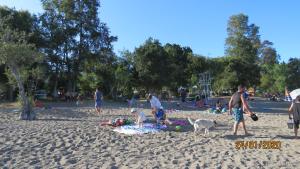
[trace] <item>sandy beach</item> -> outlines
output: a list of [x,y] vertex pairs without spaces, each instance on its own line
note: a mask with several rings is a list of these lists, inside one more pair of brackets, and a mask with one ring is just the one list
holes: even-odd
[[[188,116],[194,119],[202,118],[215,119],[218,124],[216,128],[211,128],[209,137],[200,132],[195,136],[191,125],[186,126],[180,131],[175,131],[173,126],[161,132],[155,134],[133,135],[125,135],[113,131],[113,127],[105,126],[99,126],[100,121],[122,116],[131,116],[125,103],[104,103],[104,110],[100,116],[95,115],[92,101],[76,107],[75,103],[65,103],[53,104],[51,109],[37,109],[38,120],[32,121],[18,121],[19,112],[14,104],[0,104],[0,168],[115,168],[168,168],[172,169],[179,168],[294,168],[300,168],[300,139],[296,140],[292,129],[287,128],[287,109],[290,103],[282,102],[273,102],[257,99],[249,103],[260,119],[255,122],[245,116],[248,130],[253,135],[245,136],[241,128],[238,132],[238,136],[232,136],[233,117],[225,114],[215,115],[206,111],[182,110],[168,114],[171,120],[178,119],[186,120]],[[281,141],[281,149],[268,149],[258,148],[236,149],[236,141],[272,141]],[[150,118],[150,110],[146,105],[142,110]]]

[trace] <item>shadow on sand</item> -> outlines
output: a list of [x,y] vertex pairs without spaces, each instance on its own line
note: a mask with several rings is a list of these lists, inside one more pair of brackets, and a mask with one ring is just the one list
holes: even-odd
[[226,135],[222,137],[229,140],[234,140],[247,138],[251,138],[255,135],[251,134],[249,135]]
[[275,139],[276,138],[286,139],[290,139],[294,140],[295,138],[295,136],[287,135],[276,135]]
[[81,121],[86,121],[88,120],[84,120],[82,119],[83,120],[77,119],[66,119],[56,118],[50,119],[44,118],[46,119],[36,119],[36,121],[74,121],[72,122]]

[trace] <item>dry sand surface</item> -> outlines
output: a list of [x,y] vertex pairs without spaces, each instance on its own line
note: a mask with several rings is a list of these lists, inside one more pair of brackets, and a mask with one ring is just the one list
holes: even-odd
[[[293,130],[287,128],[287,113],[288,103],[280,102],[271,102],[256,100],[250,104],[258,114],[259,119],[256,123],[246,116],[246,123],[251,136],[243,136],[243,131],[239,129],[238,136],[232,136],[231,130],[233,122],[232,117],[227,115],[215,115],[202,111],[183,110],[175,113],[168,114],[171,119],[185,119],[189,117],[194,119],[203,118],[217,119],[218,126],[210,130],[210,136],[203,136],[203,131],[194,136],[192,126],[186,126],[182,131],[176,132],[173,126],[161,133],[128,136],[114,132],[112,127],[99,127],[99,121],[122,116],[130,116],[129,111],[124,104],[116,103],[104,103],[104,110],[101,116],[95,116],[92,102],[77,107],[72,103],[53,104],[51,109],[45,110],[37,110],[39,120],[31,121],[23,121],[17,120],[19,114],[14,105],[6,104],[0,104],[0,168],[116,168],[172,168],[245,168],[287,168],[291,169],[300,168],[300,140],[293,139]],[[281,141],[281,149],[244,149],[236,150],[235,141],[271,141],[269,140]],[[150,117],[150,109],[146,108],[143,111]]]

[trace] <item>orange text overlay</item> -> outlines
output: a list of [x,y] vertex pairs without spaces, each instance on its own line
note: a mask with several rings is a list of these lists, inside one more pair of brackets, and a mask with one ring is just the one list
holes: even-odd
[[236,141],[235,144],[235,148],[239,150],[240,149],[281,149],[281,141],[277,141],[271,140],[269,141]]

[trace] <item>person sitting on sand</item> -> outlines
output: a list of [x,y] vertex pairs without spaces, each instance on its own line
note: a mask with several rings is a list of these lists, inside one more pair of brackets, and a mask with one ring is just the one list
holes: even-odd
[[221,112],[222,110],[222,105],[220,99],[219,99],[216,104],[216,111]]
[[158,125],[162,123],[162,124],[171,125],[172,125],[172,122],[169,120],[168,120],[165,112],[162,106],[161,106],[155,114],[155,119]]
[[233,110],[234,116],[234,120],[235,120],[233,128],[234,129],[233,134],[236,135],[237,133],[238,127],[240,123],[241,123],[246,135],[248,135],[248,133],[246,129],[245,123],[243,115],[244,111],[245,113],[251,116],[253,114],[248,105],[247,102],[243,96],[244,91],[244,87],[241,85],[238,86],[238,91],[235,93],[233,95],[230,100],[229,105],[229,112],[231,115]]
[[199,97],[201,96],[197,95],[195,99],[195,107],[201,108],[204,107],[204,100]]
[[103,121],[99,124],[102,126],[108,125],[110,126],[117,127],[119,126],[131,124],[133,122],[129,119],[125,118],[114,118],[116,119],[105,121]]
[[78,94],[76,104],[78,107],[81,103],[82,104],[83,99],[81,94]]
[[134,107],[133,109],[132,107],[131,112],[134,116],[135,118],[135,122],[139,127],[143,127],[144,121],[146,121],[146,117],[144,113],[142,112],[138,112]]
[[291,120],[291,114],[293,114],[294,128],[295,138],[298,138],[297,133],[298,133],[300,118],[300,96],[298,96],[292,103],[289,109],[289,117]]

